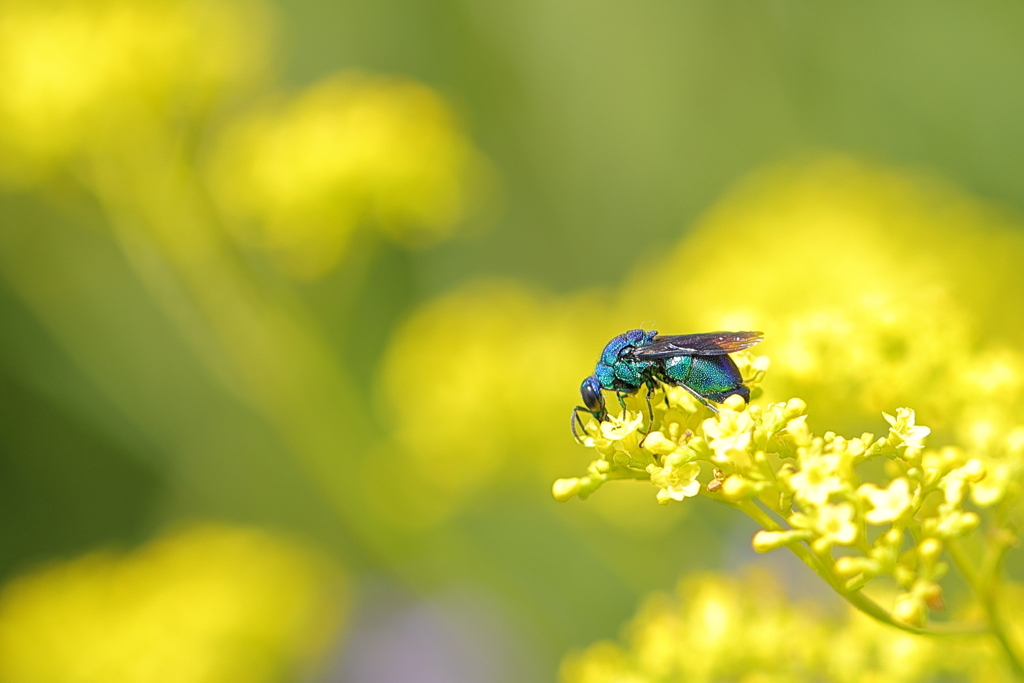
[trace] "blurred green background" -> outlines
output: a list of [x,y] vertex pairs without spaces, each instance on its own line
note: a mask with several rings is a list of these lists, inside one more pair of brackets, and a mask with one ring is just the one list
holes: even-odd
[[[747,529],[703,498],[668,510],[655,507],[651,490],[614,490],[583,505],[554,503],[549,481],[581,470],[589,456],[573,443],[565,423],[604,340],[654,318],[664,332],[701,315],[623,303],[618,288],[650,271],[738,182],[766,168],[844,154],[878,170],[876,186],[890,188],[889,172],[924,178],[923,210],[953,195],[986,207],[1012,236],[1024,206],[1024,7],[1010,2],[538,2],[277,0],[268,6],[237,2],[3,2],[0,9],[0,224],[0,574],[5,581],[106,548],[128,563],[155,537],[196,523],[259,529],[296,545],[266,553],[314,553],[330,570],[297,569],[320,605],[339,605],[302,647],[267,636],[281,664],[245,673],[211,666],[193,680],[548,681],[566,651],[615,634],[646,592],[671,586],[680,573],[748,564]],[[712,263],[699,251],[668,276],[694,294],[685,305],[699,310],[719,289],[757,287],[766,264],[722,229]],[[0,649],[19,651],[15,634],[60,627],[43,619],[26,626],[0,605]],[[4,680],[94,680],[60,673],[40,679],[29,656],[0,673]],[[329,161],[376,135],[388,140],[341,170]],[[92,61],[89,35],[108,36],[109,59]],[[111,664],[103,680],[147,680]],[[955,229],[929,248],[945,254],[957,241]],[[1015,265],[994,291],[1014,290]],[[275,192],[275,172],[297,186]],[[765,329],[756,309],[743,321]],[[929,240],[927,224],[907,240]],[[317,190],[318,176],[340,177]],[[1020,341],[1016,322],[1004,341]]]

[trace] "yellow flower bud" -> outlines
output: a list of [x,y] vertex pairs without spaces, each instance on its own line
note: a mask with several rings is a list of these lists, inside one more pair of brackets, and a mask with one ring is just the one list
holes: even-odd
[[917,548],[918,556],[925,562],[930,563],[934,562],[941,554],[943,547],[941,542],[933,538],[927,538],[920,543]]
[[663,433],[659,431],[654,431],[647,434],[642,443],[642,447],[646,450],[659,455],[667,455],[679,448],[677,443],[665,437]]
[[578,494],[581,487],[581,480],[578,478],[563,478],[555,481],[552,486],[552,494],[555,499],[561,502],[566,502]]
[[759,553],[765,553],[779,548],[787,544],[804,540],[808,540],[812,535],[810,532],[801,530],[779,531],[767,531],[763,530],[756,533],[752,541],[752,548]]
[[834,569],[837,574],[844,578],[848,578],[854,576],[860,572],[858,565],[853,557],[844,556],[839,558],[838,558],[834,564]]
[[726,478],[722,484],[721,492],[724,499],[731,501],[737,501],[750,496],[753,492],[753,488],[750,481],[739,475],[733,474]]
[[723,407],[736,412],[743,412],[746,408],[747,404],[743,397],[734,393],[733,395],[728,397],[723,403]]
[[923,626],[927,615],[927,609],[925,603],[917,595],[907,593],[900,596],[897,600],[893,610],[893,616],[900,621],[915,626]]
[[807,405],[806,402],[799,398],[791,398],[786,404],[784,410],[784,416],[788,421],[805,414],[807,409]]
[[788,421],[786,431],[792,436],[796,443],[802,445],[808,443],[811,438],[806,415],[801,415]]
[[857,556],[842,556],[835,561],[834,568],[837,574],[844,578],[850,578],[862,574],[876,575],[880,570],[880,566],[878,562],[870,558]]
[[965,479],[971,482],[977,482],[982,480],[986,474],[985,466],[977,459],[971,459],[960,469]]

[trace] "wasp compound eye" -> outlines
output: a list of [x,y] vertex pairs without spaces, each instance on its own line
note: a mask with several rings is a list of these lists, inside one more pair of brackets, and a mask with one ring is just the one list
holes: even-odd
[[581,385],[580,391],[583,403],[589,411],[596,415],[603,415],[605,411],[603,395],[602,396],[600,385],[596,378],[592,376],[585,379]]

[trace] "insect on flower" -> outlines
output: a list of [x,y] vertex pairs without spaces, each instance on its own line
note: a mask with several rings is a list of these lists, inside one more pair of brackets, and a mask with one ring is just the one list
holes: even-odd
[[594,374],[583,381],[580,388],[583,405],[574,407],[571,418],[571,429],[575,439],[581,441],[576,427],[585,428],[578,412],[585,411],[602,422],[608,415],[602,390],[616,392],[620,404],[625,408],[624,397],[635,393],[646,385],[648,409],[654,419],[650,399],[659,382],[683,388],[712,412],[718,412],[712,402],[721,402],[731,395],[739,395],[749,401],[750,390],[745,384],[735,363],[728,354],[751,347],[764,340],[761,332],[717,332],[687,335],[673,335],[659,336],[657,332],[634,329],[614,337],[605,347],[597,363]]

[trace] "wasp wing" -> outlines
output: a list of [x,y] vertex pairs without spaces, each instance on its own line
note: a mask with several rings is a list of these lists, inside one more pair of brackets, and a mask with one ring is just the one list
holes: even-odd
[[763,340],[763,334],[759,332],[714,332],[688,335],[675,335],[657,336],[648,344],[633,349],[633,355],[638,359],[650,360],[663,359],[686,355],[706,356],[725,355],[751,347]]

